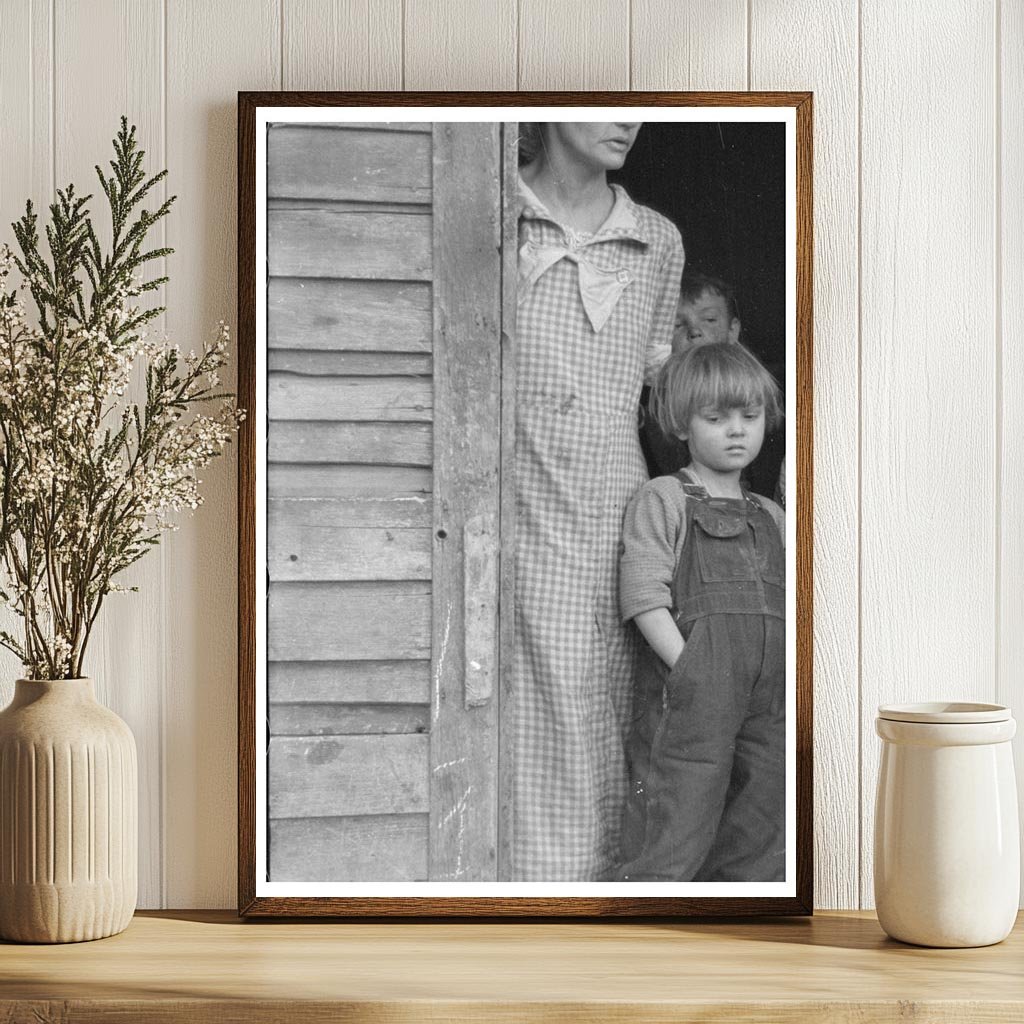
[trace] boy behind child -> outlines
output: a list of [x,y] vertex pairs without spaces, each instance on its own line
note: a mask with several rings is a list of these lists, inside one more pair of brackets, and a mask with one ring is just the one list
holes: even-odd
[[[683,274],[676,311],[672,346],[673,352],[680,352],[694,344],[713,342],[738,342],[741,329],[737,303],[733,288],[720,278],[697,274]],[[649,390],[645,388],[641,401],[645,411],[642,417],[641,442],[651,475],[654,476],[676,472],[685,465],[687,457],[685,446],[676,438],[668,436],[658,425],[650,409]]]
[[633,619],[645,639],[638,668],[633,728],[627,744],[631,786],[624,818],[622,880],[679,881],[781,881],[785,872],[785,611],[784,514],[772,501],[743,491],[739,476],[758,454],[766,431],[782,418],[779,388],[760,362],[743,346],[729,340],[691,346],[673,355],[662,369],[652,391],[652,411],[665,434],[688,442],[690,462],[679,474],[653,479],[641,488],[626,511],[620,572],[621,611],[625,620]]

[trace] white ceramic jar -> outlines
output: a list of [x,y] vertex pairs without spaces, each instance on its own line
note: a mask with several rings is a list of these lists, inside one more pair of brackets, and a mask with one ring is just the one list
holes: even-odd
[[881,706],[875,726],[883,742],[876,806],[874,876],[876,909],[881,926],[891,937],[908,943],[937,947],[973,947],[999,942],[1009,934],[1017,915],[1019,892],[1019,848],[1018,813],[1011,745],[1016,726],[1008,708],[995,704],[929,703]]

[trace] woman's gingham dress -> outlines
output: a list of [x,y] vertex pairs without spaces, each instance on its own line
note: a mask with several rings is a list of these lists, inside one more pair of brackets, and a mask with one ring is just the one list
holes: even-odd
[[516,624],[512,698],[515,705],[513,879],[537,881],[601,880],[615,867],[626,784],[623,745],[632,693],[635,645],[617,610],[617,571],[624,507],[647,476],[638,438],[637,411],[641,387],[668,356],[684,257],[679,231],[666,218],[634,202],[616,185],[613,210],[597,233],[581,236],[555,222],[535,195],[521,181],[516,369]]

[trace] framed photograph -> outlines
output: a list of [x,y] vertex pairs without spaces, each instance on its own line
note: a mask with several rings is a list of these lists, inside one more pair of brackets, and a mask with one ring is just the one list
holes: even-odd
[[273,93],[239,93],[239,402],[248,412],[239,443],[239,910],[244,915],[627,917],[812,913],[812,288],[811,95],[807,93]]

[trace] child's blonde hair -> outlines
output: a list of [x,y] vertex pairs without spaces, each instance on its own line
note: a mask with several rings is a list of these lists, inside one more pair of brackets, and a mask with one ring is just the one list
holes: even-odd
[[740,343],[727,341],[692,345],[670,356],[661,369],[652,388],[649,407],[653,417],[666,435],[676,437],[688,433],[691,418],[703,408],[724,409],[764,406],[766,430],[772,430],[781,422],[783,415],[781,392],[774,378],[752,352]]

